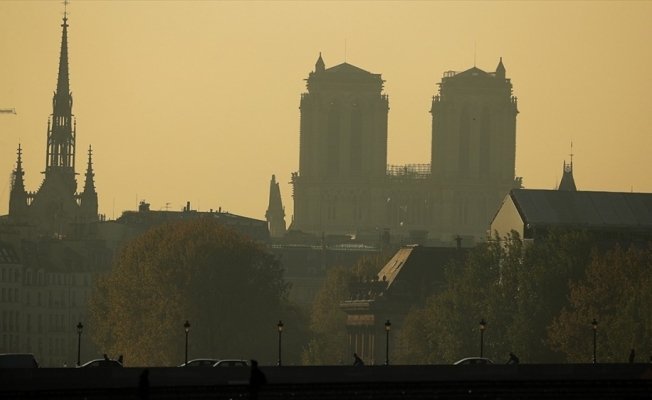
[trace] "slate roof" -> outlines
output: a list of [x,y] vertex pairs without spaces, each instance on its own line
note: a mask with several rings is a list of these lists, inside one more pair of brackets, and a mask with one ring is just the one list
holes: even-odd
[[582,191],[512,189],[510,195],[522,219],[527,227],[544,226],[556,226],[568,228],[592,228],[652,230],[652,193],[637,193]]

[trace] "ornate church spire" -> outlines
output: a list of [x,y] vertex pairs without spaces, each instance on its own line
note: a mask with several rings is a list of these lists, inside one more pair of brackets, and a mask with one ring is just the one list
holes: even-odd
[[272,175],[270,183],[270,192],[268,209],[266,213],[266,220],[268,221],[270,234],[271,237],[283,237],[286,232],[285,212],[282,203],[279,185],[275,180],[275,175]]
[[22,150],[20,144],[18,145],[16,168],[13,172],[12,177],[12,183],[9,202],[9,214],[13,217],[17,217],[17,219],[22,219],[27,211],[28,203],[28,195],[25,189],[24,182],[24,172],[22,168]]
[[68,27],[67,20],[67,12],[64,12],[61,48],[56,92],[53,97],[53,111],[49,123],[47,146],[46,173],[53,170],[74,174],[75,170],[75,124],[72,109],[73,99],[70,91],[68,57],[67,31]]
[[85,183],[84,187],[83,194],[95,194],[94,177],[92,158],[92,148],[89,144],[88,157],[88,161],[87,170],[85,176]]
[[17,152],[17,157],[16,168],[13,172],[11,193],[25,193],[24,178],[24,172],[22,168],[22,150],[20,144],[19,144]]

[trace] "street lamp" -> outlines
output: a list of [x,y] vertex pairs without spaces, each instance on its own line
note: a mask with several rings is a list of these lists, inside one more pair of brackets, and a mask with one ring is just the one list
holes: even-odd
[[593,364],[595,364],[597,363],[596,358],[596,343],[597,329],[598,321],[594,318],[592,322],[593,332]]
[[185,364],[183,365],[187,366],[188,360],[188,335],[190,328],[190,324],[187,320],[184,325],[183,324],[185,331]]
[[389,349],[389,335],[391,328],[391,323],[388,319],[386,323],[385,322],[386,340],[386,354],[385,365],[389,365],[389,359],[388,355]]
[[284,326],[281,320],[280,319],[277,325],[277,329],[279,334],[278,343],[278,364],[276,365],[281,366],[282,364],[281,352],[282,340],[282,336],[283,326]]
[[483,336],[486,323],[484,320],[485,319],[481,319],[479,326],[480,328],[480,356],[482,359],[483,355]]
[[80,360],[81,340],[81,335],[83,331],[83,326],[81,322],[79,322],[77,326],[76,325],[78,336],[78,343],[77,366],[80,366]]

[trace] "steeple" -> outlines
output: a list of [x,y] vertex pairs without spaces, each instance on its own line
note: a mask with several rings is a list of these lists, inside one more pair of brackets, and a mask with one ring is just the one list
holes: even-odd
[[88,161],[87,170],[85,176],[85,183],[84,187],[83,194],[95,194],[94,177],[93,167],[92,160],[92,148],[89,144],[88,155]]
[[572,141],[571,146],[570,163],[568,164],[564,161],[563,175],[559,185],[558,190],[577,191],[577,190],[573,175],[573,162]]
[[46,174],[51,171],[55,170],[73,175],[75,171],[75,124],[72,109],[73,100],[70,90],[69,78],[67,32],[68,27],[67,20],[67,12],[64,12],[60,58],[56,92],[53,97],[53,111],[49,121],[47,144],[46,167]]
[[505,79],[506,73],[506,71],[502,61],[502,57],[500,57],[500,60],[495,72],[496,77],[500,78],[501,79]]
[[270,234],[271,237],[283,237],[286,232],[286,227],[284,207],[283,208],[279,185],[275,180],[275,175],[272,175],[270,186],[269,205],[266,214],[266,219],[268,222]]
[[11,192],[12,194],[17,193],[25,193],[24,178],[24,172],[22,168],[22,150],[20,144],[19,144],[17,152],[17,157],[16,168],[13,172]]
[[323,60],[320,51],[319,56],[319,57],[315,65],[315,72],[323,72],[325,69],[325,64]]
[[13,172],[12,177],[12,183],[9,202],[9,215],[16,218],[16,220],[20,220],[26,215],[28,204],[28,195],[25,189],[24,182],[24,172],[22,168],[22,150],[20,144],[18,145],[16,168]]

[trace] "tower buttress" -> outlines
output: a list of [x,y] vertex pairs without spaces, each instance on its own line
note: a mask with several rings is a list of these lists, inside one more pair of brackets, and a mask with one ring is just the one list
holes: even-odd
[[323,72],[325,69],[325,64],[322,58],[321,52],[320,51],[319,57],[315,65],[315,72]]

